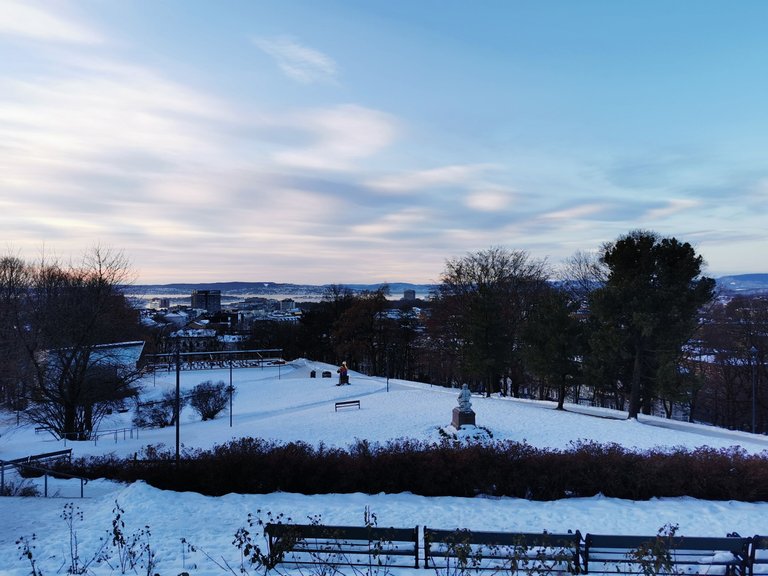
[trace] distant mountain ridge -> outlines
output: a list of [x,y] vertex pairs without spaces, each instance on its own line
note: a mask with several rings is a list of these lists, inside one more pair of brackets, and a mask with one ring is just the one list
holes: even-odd
[[[132,295],[145,294],[190,294],[192,290],[220,290],[223,295],[289,295],[293,294],[302,295],[322,296],[332,284],[316,285],[270,282],[211,282],[207,283],[177,283],[156,285],[150,284],[125,286],[125,292]],[[374,291],[385,285],[389,287],[390,294],[394,296],[402,293],[406,290],[413,290],[419,295],[427,294],[435,285],[397,282],[396,283],[356,284],[338,284],[357,292]]]
[[[235,282],[184,283],[132,285],[125,288],[126,293],[135,295],[146,294],[189,294],[194,290],[220,290],[223,295],[262,295],[268,297],[272,295],[321,297],[332,284],[315,285],[273,282]],[[717,286],[721,291],[729,293],[754,294],[768,293],[768,273],[732,275],[716,278]],[[357,292],[374,291],[385,285],[389,287],[391,296],[402,295],[405,290],[414,290],[418,297],[425,297],[435,288],[435,284],[421,284],[402,282],[394,283],[350,284],[337,284]]]
[[734,293],[746,293],[750,294],[761,293],[768,293],[768,273],[757,273],[753,274],[746,274],[723,276],[716,279],[718,288],[725,292]]

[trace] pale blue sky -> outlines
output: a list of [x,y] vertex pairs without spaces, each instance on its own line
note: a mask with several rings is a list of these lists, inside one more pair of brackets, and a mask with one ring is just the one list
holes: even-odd
[[400,1],[0,0],[0,227],[7,249],[31,258],[43,251],[67,258],[97,244],[125,251],[142,282],[264,280],[307,283],[437,281],[447,258],[495,245],[526,251],[555,265],[578,250],[591,250],[635,228],[648,229],[691,242],[707,261],[709,275],[768,271],[768,232],[768,1],[495,1],[408,0]]

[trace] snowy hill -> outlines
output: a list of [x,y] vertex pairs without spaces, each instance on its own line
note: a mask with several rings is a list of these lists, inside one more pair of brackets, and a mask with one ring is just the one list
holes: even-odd
[[[369,506],[383,525],[500,530],[568,530],[654,534],[664,523],[679,523],[681,535],[721,535],[736,530],[744,534],[764,532],[768,503],[703,502],[688,498],[630,502],[600,497],[546,502],[501,498],[429,498],[412,495],[300,495],[296,494],[232,495],[217,498],[160,491],[141,483],[126,485],[100,480],[85,485],[85,499],[70,500],[83,512],[83,521],[75,524],[83,557],[93,553],[111,526],[116,501],[123,509],[127,532],[149,526],[160,574],[212,575],[225,573],[218,564],[238,565],[239,551],[231,544],[235,529],[246,526],[247,514],[259,510],[285,514],[301,522],[318,513],[329,524],[362,524],[364,507]],[[336,367],[300,360],[281,366],[233,370],[233,382],[236,388],[231,428],[228,414],[204,423],[187,407],[181,417],[182,446],[207,448],[236,437],[251,436],[345,447],[358,438],[378,442],[401,438],[438,441],[440,429],[450,423],[458,392],[410,382],[367,377],[351,371],[351,385],[335,387],[336,379],[320,378],[321,371]],[[752,454],[768,449],[768,438],[652,418],[630,421],[615,411],[582,408],[556,412],[553,403],[472,397],[478,425],[492,431],[494,439],[525,441],[535,446],[561,448],[578,439],[616,443],[641,449],[660,446],[725,447],[737,444]],[[49,489],[58,498],[0,498],[0,576],[29,574],[29,561],[21,558],[15,542],[22,536],[37,535],[35,555],[44,574],[64,572],[69,559],[69,530],[61,516],[64,504],[79,493],[78,481],[50,480]],[[0,432],[0,458],[7,459],[64,448],[64,444],[27,426],[17,427],[15,415],[4,414]],[[149,443],[174,447],[175,429],[142,430],[140,438],[68,443],[76,455],[103,454],[132,455]],[[182,372],[181,386],[185,390],[205,380],[229,382],[229,370]],[[175,385],[174,373],[159,373],[144,382],[145,400],[157,397]],[[130,414],[115,414],[101,429],[130,426]],[[334,412],[336,400],[359,399],[361,407]],[[199,551],[184,550],[180,538],[202,547],[217,563]],[[115,574],[104,562],[91,571],[96,574]]]
[[724,276],[717,279],[717,284],[720,289],[728,293],[753,294],[763,294],[768,292],[768,274],[745,274],[729,276]]

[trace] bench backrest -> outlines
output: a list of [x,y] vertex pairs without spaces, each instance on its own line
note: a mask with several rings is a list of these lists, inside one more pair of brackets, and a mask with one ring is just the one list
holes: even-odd
[[754,535],[752,539],[750,557],[750,566],[749,568],[750,576],[768,576],[768,536]]
[[358,540],[410,542],[417,543],[418,531],[414,528],[373,527],[349,526],[286,524],[267,524],[264,529],[265,535],[272,537],[281,537],[286,535],[299,536],[304,539],[309,538]]
[[579,532],[573,533],[514,533],[456,530],[444,530],[425,527],[424,531],[425,537],[425,542],[436,542],[452,544],[459,543],[473,543],[487,545],[522,546],[529,547],[534,546],[557,547],[571,547],[578,548],[581,538]]
[[437,567],[439,562],[444,562],[448,559],[460,558],[464,561],[471,560],[479,564],[472,568],[481,569],[499,569],[499,562],[482,563],[486,560],[491,560],[520,564],[527,562],[561,563],[570,564],[574,573],[580,572],[580,558],[581,536],[579,532],[571,533],[514,533],[459,530],[443,530],[424,527],[424,549],[425,567]]
[[[587,572],[616,572],[616,565],[629,564],[636,564],[641,560],[642,552],[638,555],[632,554],[646,549],[651,554],[669,554],[669,563],[676,565],[697,565],[702,564],[735,566],[743,569],[747,567],[751,539],[739,537],[709,537],[606,535],[586,534],[584,550],[584,564]],[[646,555],[648,561],[654,560]],[[595,563],[602,565],[602,570]]]
[[410,528],[343,526],[284,524],[266,524],[264,530],[271,550],[277,550],[281,539],[290,543],[285,562],[296,564],[309,564],[326,563],[330,565],[346,564],[353,565],[366,564],[370,562],[384,563],[390,566],[418,567],[419,559],[419,550],[418,527]]

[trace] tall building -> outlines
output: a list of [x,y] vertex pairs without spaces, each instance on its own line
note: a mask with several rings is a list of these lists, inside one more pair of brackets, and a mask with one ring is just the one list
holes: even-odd
[[210,313],[215,313],[221,310],[221,290],[193,290],[191,297],[191,307],[194,309],[203,309]]

